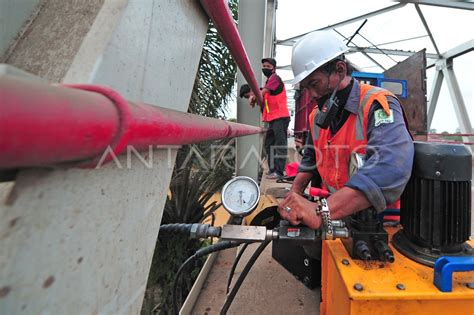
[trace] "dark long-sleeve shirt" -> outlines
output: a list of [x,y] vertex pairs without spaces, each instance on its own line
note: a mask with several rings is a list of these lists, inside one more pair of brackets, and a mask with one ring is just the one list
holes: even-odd
[[281,78],[275,73],[273,73],[267,80],[264,87],[265,88],[269,90],[270,90],[270,95],[276,95],[282,92],[284,84]]
[[[414,151],[413,141],[406,127],[401,106],[396,98],[388,97],[388,104],[393,113],[393,123],[381,123],[376,126],[374,112],[382,107],[377,102],[370,108],[367,132],[368,145],[366,151],[365,164],[358,172],[349,179],[345,186],[358,190],[364,193],[369,201],[376,210],[383,211],[387,205],[396,201],[402,193],[411,174]],[[317,172],[314,147],[311,133],[308,133],[307,143],[299,170],[301,172]],[[360,85],[355,79],[353,86],[343,110],[357,115],[360,97]]]

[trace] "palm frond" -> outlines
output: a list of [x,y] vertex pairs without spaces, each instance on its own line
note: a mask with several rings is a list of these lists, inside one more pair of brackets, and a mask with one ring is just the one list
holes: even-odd
[[[228,103],[232,98],[232,90],[235,83],[237,67],[228,49],[221,39],[212,22],[210,22],[203,49],[200,61],[199,69],[196,77],[192,94],[189,106],[189,112],[209,117],[221,117],[225,118]],[[238,0],[231,0],[228,4],[235,19],[237,19],[238,9]]]

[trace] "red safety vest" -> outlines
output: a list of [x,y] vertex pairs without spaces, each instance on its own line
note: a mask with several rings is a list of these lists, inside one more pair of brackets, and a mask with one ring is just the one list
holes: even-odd
[[283,84],[283,88],[282,92],[276,95],[270,95],[270,93],[266,93],[264,96],[264,102],[263,106],[264,106],[262,114],[262,122],[269,122],[275,120],[279,118],[290,117],[287,103],[287,96],[285,87]]
[[[309,120],[315,148],[317,168],[324,184],[328,190],[332,193],[342,188],[349,179],[349,165],[352,151],[364,156],[367,143],[367,129],[369,112],[376,99],[387,115],[391,115],[387,99],[387,96],[396,97],[390,92],[380,88],[365,84],[360,84],[360,100],[358,114],[351,113],[344,125],[332,136],[329,128],[325,129],[320,129],[314,122],[314,118],[318,110],[317,105],[313,110],[309,116]],[[399,208],[399,201],[387,207]]]

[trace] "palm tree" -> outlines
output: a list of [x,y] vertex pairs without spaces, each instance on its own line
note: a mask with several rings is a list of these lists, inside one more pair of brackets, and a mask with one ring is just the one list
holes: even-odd
[[[235,84],[237,67],[228,49],[222,41],[212,22],[209,22],[209,26],[204,45],[200,61],[198,72],[196,77],[189,107],[189,112],[209,117],[225,117],[227,105],[232,96],[232,91]],[[230,0],[229,6],[236,22],[238,18],[238,0]]]

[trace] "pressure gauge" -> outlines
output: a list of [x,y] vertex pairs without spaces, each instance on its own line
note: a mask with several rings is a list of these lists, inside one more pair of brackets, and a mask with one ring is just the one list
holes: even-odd
[[222,203],[224,207],[231,215],[243,217],[249,215],[256,207],[260,199],[260,190],[258,185],[252,178],[244,176],[238,176],[226,183],[222,190]]

